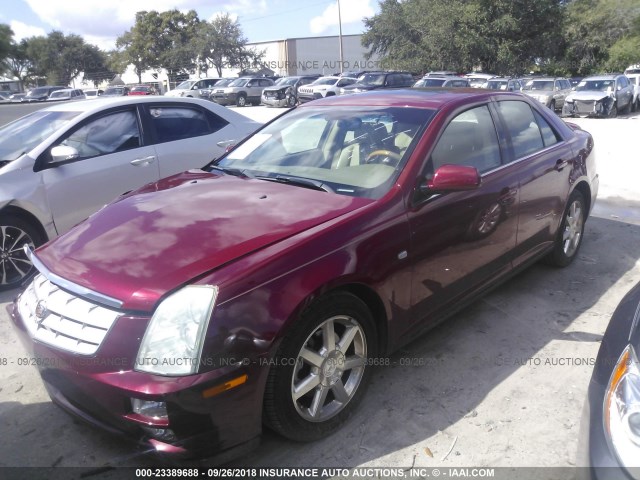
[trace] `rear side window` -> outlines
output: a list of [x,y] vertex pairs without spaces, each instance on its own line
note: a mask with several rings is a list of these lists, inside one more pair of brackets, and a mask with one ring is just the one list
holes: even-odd
[[481,106],[466,111],[454,118],[444,130],[431,156],[434,171],[446,164],[470,166],[474,167],[481,173],[488,171],[500,166],[501,160],[497,136],[492,118],[487,106]]
[[544,146],[548,147],[557,143],[562,139],[554,130],[550,125],[538,112],[534,111],[534,115],[541,132],[543,140]]
[[521,101],[502,101],[498,103],[498,109],[503,118],[506,128],[510,135],[514,152],[514,159],[518,159],[534,153],[544,148],[544,145],[540,128],[537,123],[530,106],[526,103]]
[[156,134],[156,139],[157,143],[161,143],[191,138],[211,134],[227,125],[227,122],[214,114],[208,115],[208,113],[198,109],[186,107],[166,107],[152,107],[149,111],[152,124]]

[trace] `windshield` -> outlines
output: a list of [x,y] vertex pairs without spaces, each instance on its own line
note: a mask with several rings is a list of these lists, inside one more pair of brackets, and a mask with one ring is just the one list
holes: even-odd
[[592,80],[582,81],[576,86],[576,91],[599,91],[606,92],[608,88],[614,89],[615,85],[615,80],[609,79],[607,80]]
[[41,87],[43,88],[36,88],[31,90],[26,94],[29,96],[35,96],[47,94],[49,93],[49,88],[45,87]]
[[133,92],[147,92],[149,89],[149,87],[145,86],[137,86],[139,87],[134,87],[130,90]]
[[549,91],[554,90],[554,80],[534,80],[530,81],[525,85],[524,90],[539,91]]
[[235,81],[232,79],[224,79],[219,81],[213,86],[216,87],[221,87],[228,86],[231,82]]
[[195,82],[194,80],[190,80],[180,83],[177,87],[176,85],[175,89],[190,89],[191,87]]
[[122,88],[107,88],[105,92],[103,94],[104,96],[115,95],[121,95],[124,93],[124,89]]
[[279,83],[277,84],[280,86],[287,86],[294,85],[298,80],[299,79],[294,77],[292,78],[285,78]]
[[387,192],[404,166],[417,138],[436,112],[432,110],[402,107],[369,107],[318,107],[298,109],[279,118],[249,138],[217,162],[218,166],[240,170],[248,175],[275,181],[286,179],[302,179],[324,185],[338,194],[371,198],[379,198]]
[[425,87],[440,87],[445,83],[446,79],[427,78],[425,79],[420,80],[413,86],[418,88]]
[[508,81],[506,80],[489,80],[487,83],[487,87],[485,88],[496,90],[506,90]]
[[488,80],[485,78],[468,78],[468,80],[471,86],[478,87],[479,87],[485,84]]
[[72,119],[77,116],[80,112],[58,111],[44,111],[40,110],[32,113],[0,128],[0,161],[12,161],[17,159],[24,153],[28,152],[34,148],[49,136],[65,125]]
[[365,74],[359,78],[358,82],[366,85],[383,86],[385,79],[385,74]]
[[336,83],[339,79],[339,78],[332,77],[329,77],[325,78],[320,78],[313,82],[312,83],[311,85],[332,85]]
[[61,98],[70,97],[70,92],[68,91],[55,91],[50,94],[49,98]]
[[248,83],[248,79],[236,79],[229,84],[229,87],[243,87]]

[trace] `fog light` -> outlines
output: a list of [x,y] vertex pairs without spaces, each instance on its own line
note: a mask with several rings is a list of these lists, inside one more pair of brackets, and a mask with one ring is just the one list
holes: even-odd
[[166,429],[147,427],[142,427],[142,429],[155,439],[166,442],[176,442],[177,438],[174,432],[170,429]]
[[134,413],[156,420],[168,420],[168,415],[165,402],[144,400],[132,398],[132,408]]

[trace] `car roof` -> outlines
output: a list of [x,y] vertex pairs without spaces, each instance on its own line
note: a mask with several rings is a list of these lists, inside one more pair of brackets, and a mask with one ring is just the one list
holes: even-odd
[[106,107],[116,107],[125,105],[145,103],[167,104],[168,103],[189,103],[203,105],[209,105],[211,102],[205,100],[189,98],[146,96],[128,97],[125,96],[121,97],[103,98],[98,102],[95,100],[77,101],[77,102],[52,105],[41,110],[46,111],[70,111],[83,113],[102,110]]
[[413,88],[386,90],[381,90],[359,93],[355,95],[333,96],[306,103],[297,108],[310,108],[314,106],[341,106],[406,107],[438,109],[447,104],[467,100],[476,100],[480,101],[498,96],[502,97],[527,98],[519,93],[475,89],[470,88],[439,88],[429,89]]

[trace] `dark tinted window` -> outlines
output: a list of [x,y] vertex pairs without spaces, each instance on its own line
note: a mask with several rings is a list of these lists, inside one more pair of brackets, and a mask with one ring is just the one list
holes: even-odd
[[531,108],[527,103],[520,101],[503,101],[498,103],[498,108],[505,121],[505,125],[511,137],[514,151],[515,159],[524,157],[544,148],[541,131],[535,119]]
[[214,132],[225,126],[227,122],[213,114],[209,115],[202,110],[186,107],[166,107],[151,107],[149,111],[152,123],[155,129],[157,142],[160,143],[190,138],[209,134]]
[[544,146],[548,147],[557,143],[562,139],[555,131],[551,126],[538,112],[534,111],[534,115],[541,132],[543,140]]
[[629,83],[626,77],[622,76],[620,77],[618,77],[618,84],[623,88],[628,86],[629,84]]
[[433,171],[445,164],[472,166],[482,173],[500,166],[501,160],[497,137],[493,121],[487,106],[481,106],[466,111],[454,118],[444,130],[432,154]]
[[140,147],[140,136],[136,114],[132,111],[121,111],[96,118],[77,129],[61,142],[61,145],[71,146],[78,151],[80,159],[119,152]]

